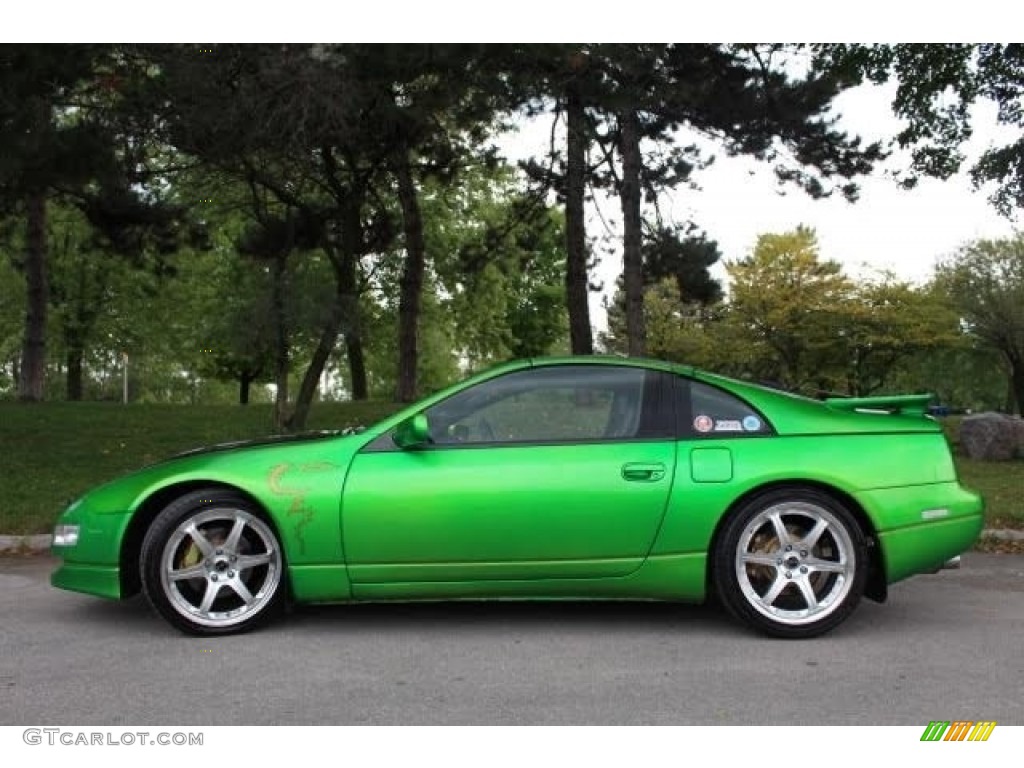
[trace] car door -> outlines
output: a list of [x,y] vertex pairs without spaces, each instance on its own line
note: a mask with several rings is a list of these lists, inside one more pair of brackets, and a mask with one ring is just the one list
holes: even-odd
[[638,367],[591,364],[535,367],[509,373],[462,391],[426,410],[432,444],[403,451],[386,434],[369,444],[353,460],[345,486],[342,507],[343,542],[351,580],[356,583],[598,577],[623,575],[636,569],[648,553],[664,513],[675,466],[671,385],[668,375]]

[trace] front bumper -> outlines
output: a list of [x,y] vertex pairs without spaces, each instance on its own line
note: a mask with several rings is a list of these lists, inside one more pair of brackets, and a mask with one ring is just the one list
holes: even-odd
[[114,599],[123,597],[120,568],[120,548],[130,517],[127,512],[97,513],[88,498],[84,497],[75,502],[60,516],[55,528],[55,534],[64,529],[76,529],[77,535],[71,544],[62,544],[56,535],[50,553],[60,559],[61,563],[50,579],[51,585],[58,588]]
[[64,562],[60,566],[51,576],[51,585],[62,589],[95,595],[111,599],[118,599],[122,597],[120,573],[117,566],[92,565]]

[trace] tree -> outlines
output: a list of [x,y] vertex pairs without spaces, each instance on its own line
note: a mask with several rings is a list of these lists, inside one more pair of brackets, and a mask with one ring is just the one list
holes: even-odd
[[963,332],[956,343],[916,353],[899,362],[892,372],[889,386],[896,392],[934,392],[940,403],[959,408],[977,411],[1002,410],[1013,411],[1013,398],[1007,399],[1008,380],[1001,357],[975,337]]
[[54,212],[49,218],[47,237],[50,247],[51,286],[50,297],[53,307],[53,315],[59,326],[65,356],[66,374],[66,400],[79,402],[83,397],[85,372],[84,361],[102,314],[109,309],[111,284],[119,277],[118,272],[128,269],[127,263],[116,255],[97,249],[88,224],[77,210],[64,206],[53,205]]
[[956,316],[943,296],[935,290],[918,288],[885,272],[871,279],[854,280],[844,274],[838,263],[820,259],[814,231],[802,226],[789,233],[761,235],[750,258],[727,266],[732,280],[726,323],[733,337],[747,337],[753,354],[745,373],[795,389],[806,389],[816,393],[870,394],[892,385],[899,366],[917,354],[953,348],[959,341]]
[[661,225],[654,228],[648,235],[642,251],[644,285],[656,284],[667,278],[674,280],[680,300],[683,304],[696,303],[702,305],[712,305],[724,297],[720,280],[711,277],[710,270],[722,257],[717,241],[709,240],[704,233],[692,234],[693,227],[688,228],[691,233],[684,235],[679,229]]
[[842,324],[842,309],[853,295],[854,285],[837,262],[820,260],[817,240],[813,229],[801,226],[791,232],[760,235],[751,256],[726,266],[730,279],[730,314],[736,328],[752,340],[760,352],[757,359],[751,361],[751,373],[757,378],[776,382],[790,389],[806,388],[830,389],[835,385],[836,371],[835,341]]
[[[723,298],[721,283],[711,275],[709,270],[721,257],[716,241],[708,241],[704,234],[682,236],[683,230],[659,224],[651,228],[642,248],[642,278],[644,285],[644,316],[648,334],[647,355],[698,365],[706,364],[707,322],[721,319],[722,308],[714,306]],[[608,332],[601,337],[602,345],[607,349],[624,354],[630,353],[625,293],[621,279],[610,303],[606,299],[605,307],[608,313]],[[691,224],[686,230],[692,232],[697,228]]]
[[95,134],[85,120],[68,120],[64,115],[74,92],[93,74],[93,48],[86,46],[5,45],[0,52],[0,143],[6,150],[0,154],[0,210],[17,210],[23,214],[26,228],[25,256],[20,265],[25,276],[27,297],[20,371],[19,397],[24,400],[42,400],[45,377],[47,309],[49,301],[46,228],[48,199],[56,184],[79,183],[89,175],[83,165],[95,153]]
[[[849,179],[868,172],[883,153],[878,145],[862,146],[859,140],[837,130],[829,112],[833,100],[850,82],[814,65],[799,74],[783,45],[647,44],[576,46],[573,51],[553,50],[552,58],[570,61],[569,73],[552,67],[562,77],[550,76],[548,93],[556,102],[556,116],[564,106],[567,116],[567,148],[564,174],[555,170],[546,176],[564,196],[568,231],[577,233],[576,217],[582,217],[585,184],[572,176],[573,169],[583,168],[593,187],[609,187],[619,196],[623,217],[623,278],[630,353],[643,353],[642,204],[655,199],[659,191],[689,181],[691,172],[705,164],[697,147],[675,145],[683,128],[732,154],[745,154],[772,164],[780,183],[794,183],[816,198],[838,191],[853,200],[858,189]],[[577,334],[586,294],[586,277],[570,244],[567,284],[574,353],[587,353],[586,337]],[[580,161],[594,144],[600,148],[597,159],[587,164]],[[544,178],[534,163],[533,176]]]
[[117,254],[135,258],[148,246],[167,253],[193,233],[183,220],[184,211],[164,200],[153,162],[153,113],[137,108],[129,96],[146,72],[114,45],[9,45],[0,50],[0,143],[6,148],[0,159],[0,210],[18,210],[26,222],[25,257],[21,265],[26,278],[27,300],[19,395],[24,400],[42,399],[47,356],[46,345],[47,307],[50,289],[47,229],[48,210],[51,203],[69,204],[79,209],[93,230],[93,238]]
[[[512,81],[511,92],[532,115],[550,107],[554,114],[551,145],[544,161],[531,160],[523,165],[527,175],[546,189],[553,190],[564,207],[565,227],[565,300],[568,316],[570,347],[572,354],[588,355],[593,353],[593,339],[589,308],[589,273],[590,251],[587,240],[585,217],[586,186],[592,170],[589,155],[594,139],[593,105],[600,101],[603,75],[600,65],[595,65],[594,50],[600,46],[586,45],[535,45],[514,47],[508,60],[498,60],[495,77]],[[564,154],[556,145],[556,128],[564,114],[566,136]]]
[[1008,389],[1012,394],[1017,413],[1024,413],[1024,234],[1018,234],[1013,238],[997,240],[980,240],[967,245],[937,267],[936,281],[952,297],[969,333],[999,354],[1007,369]]
[[454,318],[455,342],[461,356],[474,368],[513,357],[526,357],[546,354],[566,336],[564,280],[564,219],[560,212],[538,204],[536,198],[520,189],[507,166],[466,172],[458,189],[447,190],[430,201],[428,238],[434,243],[435,267],[447,307]]
[[889,384],[898,365],[915,355],[949,349],[959,344],[958,318],[947,299],[933,291],[917,288],[889,273],[883,273],[876,279],[858,282],[849,300],[840,305],[838,344],[840,359],[845,361],[845,392],[856,396],[869,395]]
[[383,96],[377,108],[363,118],[376,120],[378,137],[393,148],[384,163],[393,175],[401,214],[405,256],[399,288],[398,321],[398,374],[394,399],[408,403],[417,397],[419,364],[418,329],[428,262],[428,245],[424,232],[420,188],[426,179],[436,179],[447,185],[452,185],[464,166],[490,160],[489,154],[478,151],[501,104],[503,89],[490,80],[488,70],[479,63],[488,56],[475,46],[439,45],[344,46],[341,63],[358,68],[357,79],[374,83]]
[[1020,104],[1024,93],[1024,45],[1017,43],[971,44],[817,45],[817,58],[822,67],[848,80],[882,83],[894,78],[899,82],[892,106],[894,114],[904,122],[895,140],[900,147],[911,150],[911,173],[903,179],[907,186],[913,186],[919,174],[945,179],[959,171],[965,160],[961,145],[972,136],[972,107],[981,100],[990,100],[998,106],[997,122],[1014,130],[1012,140],[986,148],[969,171],[976,188],[991,183],[996,185],[990,199],[1005,216],[1024,205],[1024,113]]
[[16,394],[19,381],[19,368],[25,319],[24,305],[26,294],[23,275],[16,266],[25,251],[17,235],[18,222],[12,217],[5,220],[0,218],[0,395],[5,396]]
[[196,46],[174,46],[145,49],[144,54],[157,65],[146,98],[160,111],[166,143],[198,159],[205,166],[250,187],[253,213],[284,258],[300,245],[295,238],[301,236],[305,251],[322,250],[332,267],[334,291],[323,317],[321,332],[305,369],[291,415],[278,408],[279,427],[302,428],[323,370],[340,336],[344,338],[350,373],[350,390],[355,400],[367,397],[367,378],[359,296],[364,287],[362,259],[387,247],[396,232],[387,207],[373,204],[387,156],[394,151],[371,114],[381,95],[375,83],[361,81],[355,68],[338,66],[314,46],[226,46],[215,46],[213,54],[202,55]]
[[[721,359],[715,360],[713,340],[709,325],[715,322],[715,315],[698,303],[683,301],[674,278],[664,277],[645,290],[644,299],[645,325],[648,335],[647,353],[653,357],[700,367],[711,367],[721,371],[723,367]],[[600,338],[603,346],[610,351],[625,353],[628,348],[623,293],[620,289],[608,309],[609,331]]]
[[249,404],[252,384],[272,379],[274,373],[276,316],[271,307],[277,295],[274,288],[285,281],[272,278],[269,271],[253,269],[251,263],[219,253],[218,257],[207,273],[207,304],[202,331],[204,338],[200,341],[203,363],[199,367],[199,372],[209,374],[217,379],[238,382],[238,404]]
[[342,336],[350,371],[350,393],[357,400],[368,394],[362,298],[377,262],[401,235],[405,253],[398,300],[398,397],[407,400],[415,396],[421,299],[429,259],[424,235],[420,187],[428,177],[451,180],[486,135],[494,101],[484,77],[494,70],[476,66],[482,52],[475,46],[290,45],[286,46],[216,46],[212,55],[198,56],[195,47],[168,47],[149,54],[159,63],[153,102],[164,107],[167,142],[223,173],[231,175],[272,196],[303,226],[318,233],[316,248],[325,253],[333,268],[336,288],[317,343],[303,375],[288,423],[293,429],[302,426],[322,372]]
[[[397,286],[404,268],[404,254],[389,254],[379,266],[374,277],[375,288],[364,297],[365,306],[363,312],[368,332],[367,356],[371,398],[388,401],[394,397],[398,380],[398,322],[397,302],[400,296]],[[454,315],[443,303],[439,295],[435,277],[429,269],[424,278],[420,314],[417,331],[418,367],[416,374],[417,386],[425,393],[437,391],[460,378]],[[429,213],[424,225],[430,230]]]

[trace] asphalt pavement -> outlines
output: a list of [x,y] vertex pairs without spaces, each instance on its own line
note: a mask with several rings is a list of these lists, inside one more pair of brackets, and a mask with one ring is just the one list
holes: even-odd
[[47,556],[0,558],[0,725],[469,724],[832,724],[924,725],[933,720],[994,720],[1003,725],[1024,725],[1024,556],[966,553],[961,570],[913,578],[892,587],[887,605],[864,601],[851,619],[826,637],[798,642],[762,638],[733,623],[716,609],[664,603],[511,602],[352,605],[306,608],[252,634],[210,640],[186,637],[163,623],[140,598],[120,603],[54,590],[47,581],[55,562]]

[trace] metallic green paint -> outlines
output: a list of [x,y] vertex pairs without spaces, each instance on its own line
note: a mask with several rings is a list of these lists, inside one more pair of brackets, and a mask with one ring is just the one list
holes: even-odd
[[119,569],[115,566],[84,565],[66,562],[51,577],[52,585],[63,589],[90,594],[111,599],[119,599],[124,596],[121,589]]
[[766,415],[779,435],[828,434],[893,434],[911,432],[941,432],[941,427],[932,419],[910,414],[851,410],[846,407],[806,398],[793,394],[731,379],[698,370],[693,377],[737,395]]
[[731,481],[733,477],[733,464],[732,453],[728,447],[700,447],[691,449],[689,466],[691,479],[694,483],[723,483]]
[[[505,597],[512,598],[626,597],[701,600],[705,596],[708,553],[723,518],[744,499],[766,488],[801,484],[828,489],[861,510],[879,546],[888,583],[932,569],[970,546],[982,528],[982,499],[959,486],[948,447],[937,423],[920,413],[921,397],[890,403],[895,413],[861,412],[858,408],[885,404],[824,403],[660,361],[608,358],[552,358],[504,364],[436,394],[360,433],[196,453],[154,465],[93,490],[66,510],[58,522],[82,526],[77,546],[53,548],[63,562],[51,579],[55,586],[114,598],[126,596],[120,569],[138,554],[126,550],[133,517],[156,514],[147,502],[157,494],[212,485],[232,486],[252,498],[263,510],[282,542],[292,595],[299,601]],[[641,367],[699,380],[736,395],[767,418],[775,435],[715,434],[665,439],[533,445],[429,446],[411,450],[363,450],[379,438],[390,441],[393,428],[458,391],[515,370],[560,364]]]
[[399,424],[394,430],[393,441],[399,447],[405,449],[418,448],[427,445],[431,438],[428,420],[423,413],[418,413]]
[[353,585],[353,596],[359,600],[468,599],[504,598],[511,599],[548,598],[563,599],[660,599],[698,602],[705,598],[704,581],[706,558],[702,553],[681,555],[661,555],[648,557],[641,566],[626,576],[607,578],[502,579],[494,580],[385,582]]
[[939,569],[946,560],[959,554],[971,546],[978,536],[982,528],[981,516],[974,515],[934,522],[879,533],[879,540],[885,561],[887,575],[890,582],[897,581],[919,573],[929,572]]
[[451,580],[464,574],[471,579],[497,579],[619,576],[637,569],[650,549],[663,516],[672,481],[671,473],[652,481],[624,479],[622,469],[633,463],[652,463],[671,468],[675,466],[676,441],[638,441],[571,445],[545,445],[461,448],[357,454],[344,491],[342,526],[352,581]]
[[828,398],[825,402],[831,408],[854,411],[859,410],[877,410],[922,416],[926,413],[927,407],[933,396],[929,394],[920,394],[918,395],[878,396],[868,397]]
[[293,594],[300,600],[311,602],[340,602],[349,600],[352,596],[347,567],[341,563],[332,565],[294,565],[289,570],[290,583]]

